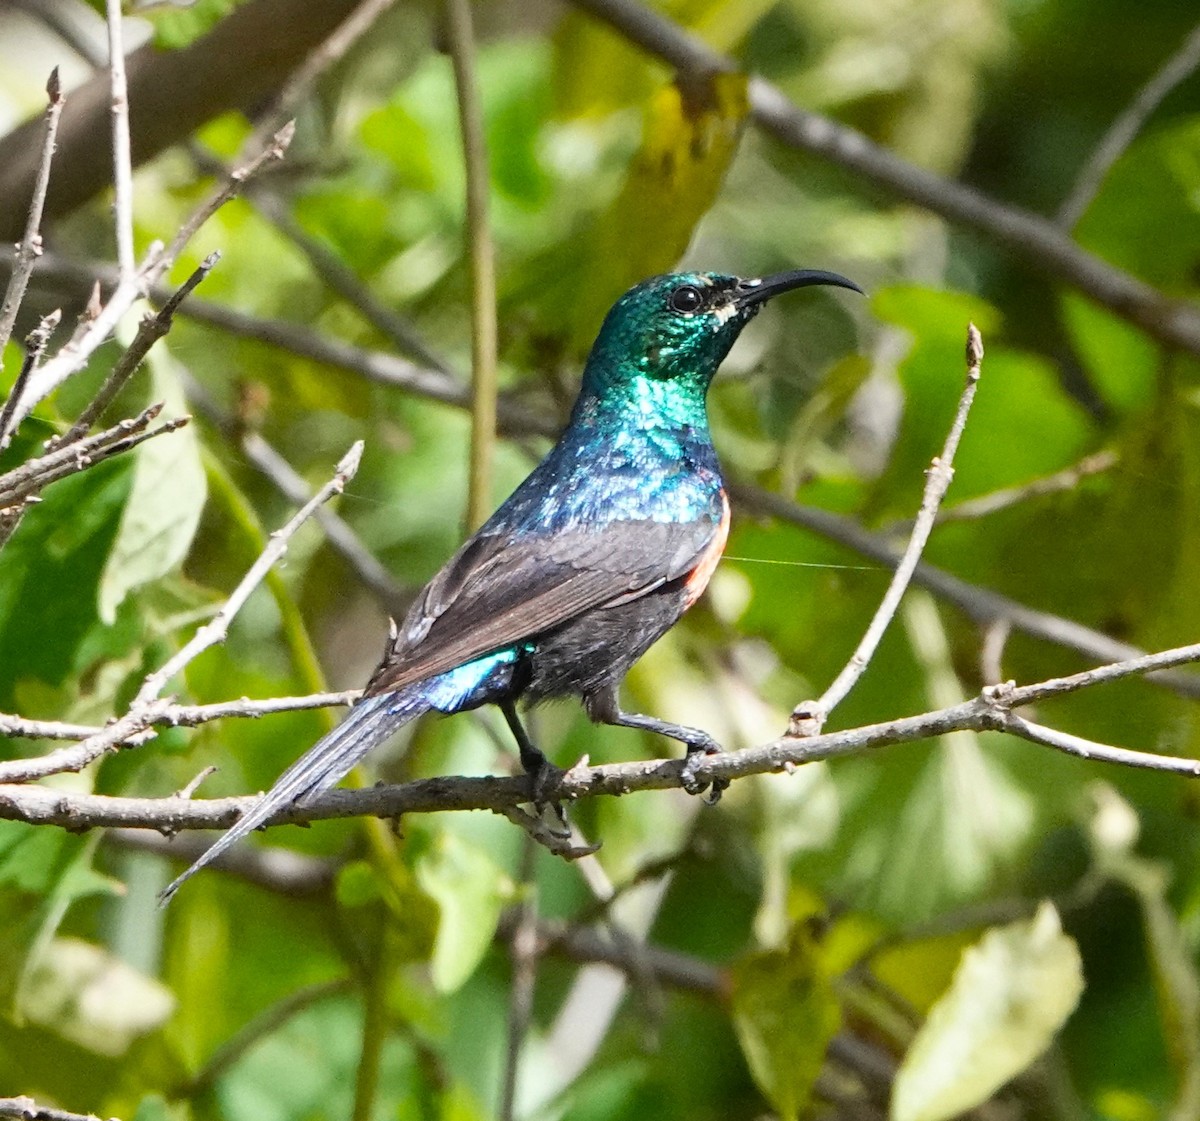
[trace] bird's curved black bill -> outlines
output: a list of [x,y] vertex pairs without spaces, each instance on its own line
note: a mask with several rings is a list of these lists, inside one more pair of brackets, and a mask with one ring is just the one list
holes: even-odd
[[819,285],[842,287],[866,295],[859,286],[844,276],[830,271],[809,269],[798,269],[754,280],[741,282],[735,296],[737,307],[742,308],[762,303],[781,293],[802,287]]

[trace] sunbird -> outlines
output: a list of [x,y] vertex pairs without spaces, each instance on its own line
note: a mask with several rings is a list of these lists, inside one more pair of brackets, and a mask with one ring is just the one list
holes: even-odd
[[427,584],[392,637],[387,653],[344,721],[296,762],[224,835],[159,895],[165,904],[184,881],[289,804],[304,804],[337,784],[363,756],[407,723],[430,710],[448,714],[496,703],[507,720],[537,801],[556,771],[532,741],[519,718],[517,703],[577,695],[592,722],[656,732],[686,745],[681,783],[691,794],[704,792],[694,773],[701,757],[721,749],[704,730],[621,710],[617,691],[628,670],[701,596],[722,554],[730,526],[730,507],[709,428],[705,397],[716,372],[745,326],[771,297],[812,284],[862,290],[836,272],[800,269],[755,279],[697,271],[655,276],[628,290],[609,311],[591,350],[568,424],[553,448],[515,491]]

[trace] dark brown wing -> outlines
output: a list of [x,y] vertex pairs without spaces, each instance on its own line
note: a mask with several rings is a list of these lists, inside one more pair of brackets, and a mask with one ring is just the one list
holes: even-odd
[[428,584],[410,610],[387,657],[367,686],[367,695],[387,692],[444,672],[480,656],[533,637],[596,608],[644,595],[665,583],[687,575],[704,556],[718,529],[717,518],[682,524],[641,520],[615,521],[599,527],[536,536],[499,534],[477,535],[468,541]]

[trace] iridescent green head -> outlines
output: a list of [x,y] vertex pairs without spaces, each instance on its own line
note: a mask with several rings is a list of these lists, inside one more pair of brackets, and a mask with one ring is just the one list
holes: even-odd
[[715,273],[683,273],[655,276],[635,286],[617,301],[605,319],[584,371],[583,395],[597,398],[624,397],[639,384],[645,388],[654,383],[701,402],[714,375],[744,327],[767,300],[787,290],[812,285],[834,285],[862,292],[856,284],[838,274],[816,270],[796,270],[764,278],[746,279]]

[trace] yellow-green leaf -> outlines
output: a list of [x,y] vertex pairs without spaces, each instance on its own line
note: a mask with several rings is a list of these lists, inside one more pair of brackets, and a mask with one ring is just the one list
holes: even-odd
[[892,1121],[942,1121],[977,1106],[1037,1058],[1047,1047],[1076,1006],[1083,989],[1082,965],[1076,942],[1062,931],[1058,915],[1051,903],[1043,902],[1034,918],[990,930],[964,955],[949,989],[935,1005],[914,1040],[896,1075],[890,1114]]
[[724,73],[661,88],[648,102],[642,143],[632,162],[624,186],[595,229],[594,251],[589,254],[589,283],[582,289],[587,295],[576,302],[576,333],[579,341],[589,341],[600,318],[620,293],[640,279],[670,269],[685,252],[697,223],[713,203],[734,154],[748,110],[747,82],[743,75]]

